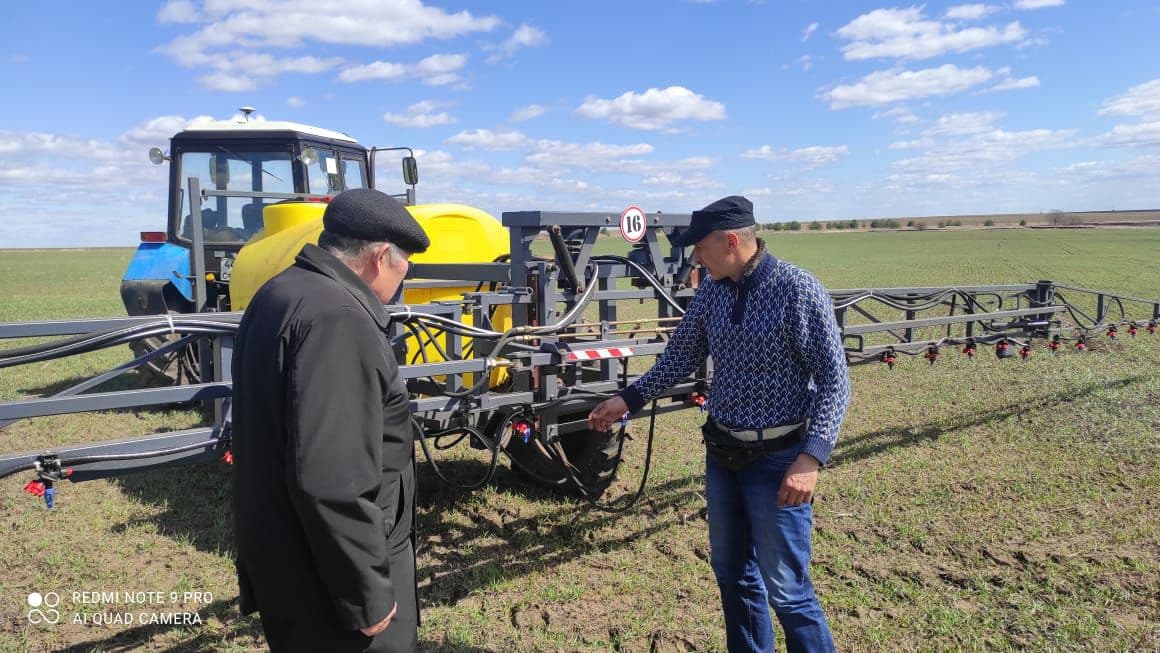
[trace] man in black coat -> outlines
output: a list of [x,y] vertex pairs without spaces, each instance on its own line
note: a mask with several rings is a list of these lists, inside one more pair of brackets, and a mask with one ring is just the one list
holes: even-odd
[[241,612],[259,612],[271,651],[415,651],[418,613],[415,589],[415,563],[411,537],[414,496],[413,444],[409,397],[386,337],[389,319],[384,307],[396,294],[408,270],[410,253],[426,251],[430,240],[403,206],[381,192],[362,188],[337,195],[325,211],[319,246],[305,245],[292,266],[267,282],[250,303],[240,324],[233,363],[233,501]]

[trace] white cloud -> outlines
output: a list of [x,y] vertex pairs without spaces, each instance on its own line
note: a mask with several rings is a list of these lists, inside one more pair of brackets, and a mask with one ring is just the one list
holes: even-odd
[[[495,29],[501,22],[496,16],[476,16],[467,11],[451,13],[439,8],[426,6],[419,0],[355,1],[338,8],[320,5],[312,0],[290,0],[275,3],[262,0],[213,0],[202,5],[199,11],[180,2],[168,4],[160,11],[159,18],[168,21],[196,20],[200,29],[177,37],[157,49],[185,67],[205,69],[202,83],[219,90],[248,90],[284,72],[316,73],[339,65],[339,59],[315,60],[326,65],[309,65],[309,57],[276,58],[264,51],[274,48],[281,52],[302,48],[313,44],[366,46],[379,48],[417,44],[429,39],[447,39]],[[262,57],[241,65],[238,60],[246,56]],[[238,78],[231,81],[227,72]]]
[[486,60],[488,64],[493,64],[513,56],[520,48],[537,47],[543,46],[549,43],[548,37],[542,30],[526,24],[521,24],[507,40],[497,46],[485,48],[494,52]]
[[806,27],[803,31],[801,39],[803,43],[809,40],[812,35],[819,27],[819,23],[813,22]]
[[1116,125],[1111,131],[1101,135],[1100,140],[1103,144],[1111,146],[1130,146],[1134,147],[1147,146],[1160,146],[1160,121],[1153,121],[1127,125]]
[[662,185],[667,181],[678,187],[687,188],[721,188],[723,184],[707,176],[713,165],[713,160],[707,157],[698,156],[672,161],[657,161],[642,159],[622,159],[616,162],[617,170],[629,175],[639,175],[644,183],[651,185]]
[[772,189],[765,187],[754,188],[746,189],[741,192],[741,195],[747,197],[768,197],[773,195]]
[[1120,124],[1100,136],[1098,142],[1107,146],[1153,146],[1160,145],[1160,77],[1133,87],[1124,93],[1104,101],[1097,113],[1101,116],[1124,116],[1139,117],[1140,121],[1135,124]]
[[533,119],[543,115],[548,112],[548,108],[537,104],[532,104],[513,111],[508,120],[514,122],[521,122]]
[[1066,0],[1015,0],[1014,5],[1014,9],[1027,10],[1033,10],[1042,8],[1063,6]]
[[417,76],[424,77],[453,73],[462,69],[467,64],[468,56],[464,54],[437,54],[426,57],[413,66],[413,71]]
[[468,11],[451,13],[439,8],[426,6],[419,0],[381,0],[373,2],[351,2],[339,7],[323,7],[312,0],[288,0],[274,3],[255,0],[214,0],[203,5],[206,26],[188,37],[194,42],[215,45],[245,41],[285,47],[296,47],[307,41],[332,44],[383,47],[416,44],[428,39],[447,39],[473,33],[491,31],[502,23],[496,16],[474,16]]
[[901,124],[912,124],[920,120],[906,106],[897,106],[887,110],[873,114],[873,119],[886,118],[890,118]]
[[641,184],[648,186],[658,186],[668,188],[679,188],[685,190],[699,190],[720,189],[725,187],[724,183],[703,173],[686,173],[663,172],[655,174],[642,176]]
[[[449,201],[464,202],[498,213],[515,207],[548,210],[580,210],[607,211],[630,204],[661,204],[656,208],[686,211],[691,207],[702,206],[721,195],[725,184],[707,175],[714,168],[712,159],[701,156],[669,161],[656,161],[642,158],[653,151],[648,144],[612,145],[601,143],[570,143],[542,139],[524,146],[532,155],[519,165],[495,167],[485,162],[458,159],[446,152],[417,152],[422,167],[429,172],[424,201]],[[607,186],[592,180],[593,174],[613,179],[613,185]]]
[[299,108],[307,105],[306,100],[298,96],[291,96],[284,102],[287,106],[295,108]]
[[465,67],[469,57],[464,54],[434,54],[410,65],[384,61],[375,61],[367,64],[345,67],[338,76],[340,81],[351,83],[372,80],[398,81],[410,78],[422,78],[425,84],[436,86],[449,84],[461,80],[458,71]]
[[337,66],[342,61],[338,58],[319,58],[311,56],[291,57],[279,57],[255,51],[236,50],[229,52],[221,52],[208,63],[212,71],[198,78],[203,85],[211,89],[232,92],[253,90],[263,81],[285,73],[295,73],[312,74],[326,71]]
[[1020,131],[1007,131],[998,126],[1003,114],[995,112],[973,112],[943,115],[916,140],[893,142],[889,148],[899,150],[916,149],[918,155],[897,160],[892,165],[895,172],[887,178],[889,182],[898,186],[947,185],[970,186],[1030,182],[1035,174],[1012,167],[1012,163],[1021,157],[1039,151],[1076,146],[1074,130],[1035,129]]
[[397,63],[382,61],[375,61],[367,64],[344,68],[339,75],[340,80],[346,82],[354,82],[372,80],[395,80],[402,79],[407,75],[408,67]]
[[259,84],[252,78],[247,76],[230,73],[212,73],[198,77],[198,81],[205,87],[211,90],[230,92],[240,92],[255,90]]
[[195,23],[200,19],[196,8],[192,1],[188,0],[170,0],[160,10],[157,17],[160,22],[165,23]]
[[1160,155],[1145,155],[1122,161],[1086,161],[1070,164],[1059,171],[1059,175],[1066,180],[1078,183],[1116,179],[1145,178],[1160,178]]
[[1105,100],[1098,111],[1098,115],[1103,116],[1121,115],[1126,116],[1160,116],[1160,77],[1133,87],[1123,94]]
[[798,63],[800,64],[803,71],[808,71],[812,66],[812,58],[808,55],[804,55],[799,58]]
[[0,156],[14,156],[13,164],[17,163],[20,157],[37,158],[44,156],[66,158],[73,157],[84,160],[108,162],[117,160],[120,151],[111,143],[95,139],[86,139],[65,135],[41,132],[18,132],[0,131]]
[[966,4],[949,7],[944,16],[949,19],[962,20],[978,20],[998,10],[997,6],[982,4]]
[[210,120],[207,116],[190,120],[177,116],[161,116],[144,121],[111,140],[56,133],[0,131],[0,242],[17,246],[125,246],[135,243],[139,231],[163,228],[165,219],[167,168],[150,164],[146,154],[149,147],[167,148],[170,137],[190,123]]
[[773,148],[767,144],[758,148],[747,150],[741,154],[741,158],[772,160],[793,162],[804,168],[811,169],[831,164],[851,153],[846,145],[830,146],[812,146],[789,150]]
[[979,134],[987,132],[995,128],[995,123],[1005,115],[999,112],[972,112],[970,113],[957,113],[944,115],[937,119],[933,125],[922,132],[925,137],[935,136]]
[[1038,87],[1040,82],[1037,76],[1030,76],[1022,78],[1017,78],[1008,76],[997,84],[988,88],[980,93],[1002,92],[1005,91]]
[[[149,147],[157,146],[164,150],[168,148],[170,138],[178,132],[191,125],[215,120],[210,116],[199,116],[193,119],[169,115],[150,119],[132,128],[121,135],[117,141],[131,148],[146,152]],[[255,116],[255,120],[260,118]]]
[[1024,41],[1028,32],[1016,21],[1001,27],[964,27],[925,18],[922,7],[911,7],[904,9],[877,9],[858,17],[837,31],[838,36],[851,42],[841,48],[846,60],[862,60],[876,58],[925,59],[952,52],[961,53],[976,49]]
[[[164,146],[170,137],[191,121],[179,116],[159,116],[132,127],[117,138],[100,140],[73,135],[0,131],[0,241],[8,246],[128,245],[136,242],[138,231],[159,229],[165,222],[166,167],[150,165],[145,154],[149,146]],[[725,184],[711,176],[716,166],[710,157],[698,156],[674,160],[652,160],[653,146],[646,143],[615,144],[531,139],[519,133],[467,131],[477,145],[498,144],[505,138],[523,150],[515,164],[495,165],[498,154],[487,154],[487,161],[462,158],[442,150],[416,151],[427,179],[420,190],[424,202],[452,201],[466,203],[498,215],[514,208],[609,211],[635,202],[650,209],[686,211],[720,197]],[[436,114],[448,105],[436,100],[422,100],[397,113]]]
[[652,145],[644,143],[628,145],[615,145],[596,142],[583,144],[543,139],[536,142],[534,152],[527,157],[528,162],[549,169],[561,167],[597,168],[609,166],[614,163],[621,163],[628,157],[633,157],[651,153],[655,150]]
[[708,121],[726,119],[725,104],[708,99],[682,86],[671,86],[664,89],[651,88],[639,94],[629,91],[613,99],[589,97],[576,111],[585,117],[603,119],[632,128],[647,130],[657,130],[666,129],[675,122],[686,120]]
[[798,197],[814,195],[817,196],[829,194],[834,190],[830,184],[821,180],[806,180],[802,181],[792,181],[785,183],[779,188],[772,191],[772,195],[786,197]]
[[448,103],[425,100],[413,104],[408,107],[405,113],[397,114],[388,112],[383,114],[383,120],[394,125],[405,127],[422,128],[454,124],[457,120],[445,111],[438,110],[447,107]]
[[985,67],[961,68],[953,64],[945,64],[939,67],[915,71],[894,69],[874,72],[851,84],[840,85],[822,94],[833,110],[856,106],[876,106],[898,101],[903,101],[935,96],[948,95],[965,91],[989,81],[994,77],[994,73]]
[[502,150],[511,150],[518,149],[530,143],[531,139],[521,132],[513,130],[505,131],[494,131],[486,129],[477,129],[469,131],[463,131],[447,139],[448,143],[460,145],[467,149]]

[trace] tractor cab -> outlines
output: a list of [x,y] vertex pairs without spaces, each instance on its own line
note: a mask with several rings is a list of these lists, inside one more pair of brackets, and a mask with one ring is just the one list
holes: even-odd
[[[200,190],[304,195],[308,197],[326,198],[348,189],[370,187],[367,150],[353,140],[341,134],[302,126],[289,126],[281,130],[267,128],[260,131],[195,128],[187,130],[173,137],[170,158],[170,195],[168,241],[191,246],[193,240],[188,178],[198,178]],[[281,200],[261,196],[209,195],[201,203],[203,241],[210,247],[237,249],[262,228],[262,207]]]
[[[239,120],[194,123],[171,138],[169,153],[153,147],[148,154],[153,164],[169,163],[168,218],[165,231],[146,231],[122,281],[121,294],[129,315],[228,310],[232,263],[239,250],[263,228],[263,207],[279,202],[301,200],[324,201],[347,189],[374,187],[374,162],[377,149],[369,150],[347,134],[297,123],[249,119],[252,109],[245,107]],[[403,178],[409,189],[396,196],[413,205],[417,170],[413,156],[403,158]],[[409,152],[410,148],[385,148]],[[194,219],[195,208],[201,220]]]

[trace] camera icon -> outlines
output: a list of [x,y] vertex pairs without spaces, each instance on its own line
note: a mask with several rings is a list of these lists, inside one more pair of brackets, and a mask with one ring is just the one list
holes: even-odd
[[30,623],[35,624],[45,624],[54,625],[60,621],[60,612],[55,609],[59,605],[61,600],[59,594],[55,592],[48,592],[44,594],[33,592],[28,595],[27,600],[30,609],[27,616]]

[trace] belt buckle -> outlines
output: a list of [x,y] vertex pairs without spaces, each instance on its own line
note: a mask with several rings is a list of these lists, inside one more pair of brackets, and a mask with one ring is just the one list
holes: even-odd
[[755,430],[739,430],[735,431],[735,438],[748,443],[761,443],[763,440],[763,429],[757,429]]

